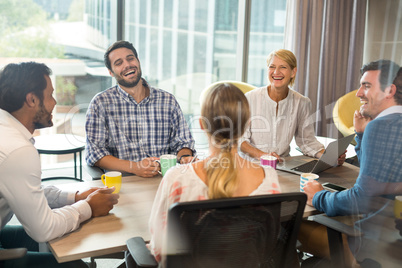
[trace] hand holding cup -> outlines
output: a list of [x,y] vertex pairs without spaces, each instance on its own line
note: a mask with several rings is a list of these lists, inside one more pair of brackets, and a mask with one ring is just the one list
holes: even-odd
[[176,166],[177,160],[177,159],[176,155],[170,154],[166,154],[161,156],[160,157],[160,164],[162,176],[164,176],[169,168]]
[[101,176],[101,179],[104,185],[110,188],[111,187],[115,187],[115,191],[112,193],[119,193],[121,188],[122,182],[122,173],[117,171],[109,171],[111,172],[107,172]]
[[275,169],[276,169],[276,167],[278,159],[274,156],[266,154],[260,157],[260,162],[262,166],[270,166]]

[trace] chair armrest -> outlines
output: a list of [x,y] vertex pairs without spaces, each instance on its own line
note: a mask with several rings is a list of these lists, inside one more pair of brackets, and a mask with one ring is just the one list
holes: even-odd
[[14,248],[10,249],[0,249],[0,259],[1,261],[5,260],[16,259],[21,258],[26,255],[27,249],[25,248]]
[[332,260],[331,265],[332,268],[345,267],[346,262],[345,258],[342,234],[346,234],[348,236],[354,237],[363,235],[363,233],[354,227],[354,222],[357,220],[356,215],[335,217],[329,217],[324,214],[310,216],[308,220],[312,220],[327,227],[327,234],[328,240],[331,259]]
[[351,222],[352,217],[355,219],[355,216],[350,216],[333,217],[329,217],[324,214],[319,214],[321,215],[315,215],[308,218],[313,221],[314,221],[334,230],[352,237],[362,236],[363,234],[364,233],[357,229],[352,225],[353,226],[343,223],[346,222]]
[[92,178],[92,180],[100,180],[102,175],[103,173],[104,175],[104,171],[100,168],[96,166],[90,166],[86,165],[85,167],[87,172]]
[[128,239],[126,243],[128,249],[134,260],[139,267],[158,267],[158,263],[155,259],[154,257],[146,246],[145,242],[142,237],[135,237]]

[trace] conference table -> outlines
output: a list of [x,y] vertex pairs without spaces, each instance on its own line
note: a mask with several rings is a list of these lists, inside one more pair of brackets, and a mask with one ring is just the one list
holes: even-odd
[[[148,222],[153,202],[157,189],[162,177],[158,176],[153,178],[144,178],[136,176],[128,176],[123,178],[119,202],[110,212],[107,216],[92,218],[84,223],[75,231],[48,242],[48,247],[54,255],[59,263],[90,257],[96,257],[121,252],[126,250],[126,240],[135,236],[141,236],[146,241],[150,239],[150,234],[148,230]],[[352,187],[360,169],[345,162],[345,165],[332,168],[319,174],[320,175],[319,182],[331,182],[348,188]],[[299,192],[299,176],[278,170],[279,182],[283,192]],[[82,190],[89,187],[102,186],[102,182],[98,180],[96,181],[90,181],[58,185],[59,188],[66,189]],[[304,212],[305,218],[318,212],[313,207],[307,206]]]

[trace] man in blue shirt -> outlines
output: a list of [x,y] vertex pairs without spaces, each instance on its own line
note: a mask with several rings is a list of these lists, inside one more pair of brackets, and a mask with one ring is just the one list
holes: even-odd
[[167,92],[150,86],[142,77],[140,62],[136,51],[132,44],[126,41],[118,41],[108,48],[105,54],[104,60],[111,76],[115,78],[118,84],[96,95],[90,103],[86,119],[87,148],[86,160],[89,166],[98,166],[107,170],[117,170],[138,175],[144,177],[152,177],[158,174],[160,167],[156,160],[163,154],[176,154],[178,163],[187,163],[193,159],[194,149],[194,141],[179,105],[174,96]]
[[[402,180],[402,142],[401,138],[402,130],[402,69],[392,61],[384,60],[378,60],[365,65],[361,70],[362,76],[359,89],[355,95],[360,98],[362,104],[360,111],[356,111],[354,117],[354,124],[357,144],[355,148],[360,164],[360,171],[355,185],[350,189],[340,192],[328,192],[317,182],[307,182],[303,190],[308,196],[308,204],[313,206],[318,210],[324,212],[329,216],[364,214],[364,218],[359,227],[363,229],[366,237],[372,235],[376,230],[364,230],[364,222],[373,217],[386,207],[386,204],[378,207],[379,196],[402,194],[402,191],[398,193],[389,185],[398,185]],[[353,250],[356,257],[356,247]]]

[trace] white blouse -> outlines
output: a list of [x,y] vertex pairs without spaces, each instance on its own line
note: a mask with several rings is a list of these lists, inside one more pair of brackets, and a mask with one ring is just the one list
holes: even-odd
[[[288,156],[290,151],[290,144],[294,135],[296,143],[305,155],[313,156],[325,147],[316,139],[313,124],[315,115],[311,113],[311,102],[308,98],[289,88],[288,96],[284,99],[277,103],[269,97],[267,87],[260,87],[245,94],[249,102],[251,114],[251,119],[250,124],[241,140],[240,139],[239,146],[242,142],[247,141],[256,148],[268,153],[274,152],[281,156]],[[249,156],[241,152],[242,157],[251,160]],[[278,114],[275,113],[278,105]]]

